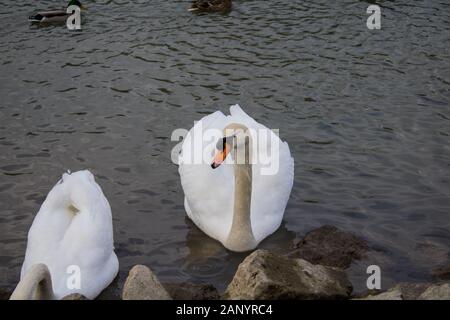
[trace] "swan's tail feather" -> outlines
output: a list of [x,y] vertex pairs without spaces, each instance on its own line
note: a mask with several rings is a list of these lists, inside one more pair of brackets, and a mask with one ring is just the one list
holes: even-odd
[[25,275],[20,281],[12,294],[9,300],[52,300],[54,297],[52,286],[52,282],[51,277],[49,270],[45,264],[34,264],[28,271]]

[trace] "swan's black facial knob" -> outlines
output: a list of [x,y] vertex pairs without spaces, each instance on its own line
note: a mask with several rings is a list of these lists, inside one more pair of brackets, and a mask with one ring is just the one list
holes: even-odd
[[216,149],[219,151],[223,151],[224,149],[226,144],[230,145],[230,147],[233,143],[233,136],[228,136],[230,137],[224,137],[218,140],[216,145]]
[[225,160],[231,149],[233,144],[233,136],[229,136],[231,137],[226,137],[219,139],[216,145],[217,152],[211,165],[212,169],[215,169],[221,165],[224,160],[225,162]]

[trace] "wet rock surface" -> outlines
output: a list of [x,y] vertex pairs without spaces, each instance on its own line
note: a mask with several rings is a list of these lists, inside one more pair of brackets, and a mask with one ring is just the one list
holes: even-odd
[[393,288],[389,290],[388,291],[373,295],[369,295],[365,297],[357,299],[355,300],[403,300],[402,293],[399,288]]
[[73,293],[75,294],[71,294],[61,299],[64,300],[88,300],[88,298],[87,298],[81,294],[77,293]]
[[292,258],[302,258],[314,264],[336,267],[344,269],[348,268],[354,260],[362,259],[369,248],[367,241],[350,233],[339,230],[336,226],[326,225],[307,233],[304,238],[294,244],[294,250],[288,256]]
[[[428,297],[433,300],[432,295],[435,297],[442,296],[443,291],[445,296],[445,288],[437,290],[438,289],[431,290],[430,292],[426,293],[428,289],[437,286],[430,283],[410,283],[404,282],[396,285],[390,289],[384,292],[380,291],[373,290],[357,297],[354,298],[357,300],[413,300],[424,299]],[[421,295],[426,294],[423,296]]]
[[449,282],[444,284],[438,285],[433,285],[426,289],[418,298],[418,300],[450,300],[450,286]]
[[340,269],[313,264],[303,259],[292,259],[271,253],[265,250],[257,250],[251,254],[240,264],[236,273],[232,281],[229,285],[223,297],[227,299],[339,299],[344,299],[348,298],[352,290],[352,286],[344,272]]
[[394,288],[400,291],[402,295],[402,299],[405,300],[415,300],[432,284],[428,283],[398,283]]
[[130,271],[125,283],[122,295],[122,300],[170,300],[171,298],[164,287],[159,281],[156,276],[148,267],[141,265],[135,265]]
[[171,297],[175,300],[215,300],[220,299],[220,295],[215,287],[209,284],[193,284],[183,282],[185,283],[164,283],[163,285]]
[[2,288],[0,288],[0,300],[9,300],[10,297],[12,293],[12,291]]
[[447,264],[449,265],[439,267],[432,270],[431,274],[435,279],[442,280],[450,280],[450,264]]

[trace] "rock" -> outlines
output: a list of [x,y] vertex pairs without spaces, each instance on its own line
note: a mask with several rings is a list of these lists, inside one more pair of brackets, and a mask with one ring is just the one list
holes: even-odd
[[257,250],[251,254],[240,264],[236,273],[233,279],[229,285],[224,295],[225,299],[313,299],[343,299],[348,298],[352,290],[352,286],[344,272],[340,269],[312,264],[302,259],[290,259],[286,257],[273,254],[265,250]]
[[406,283],[401,283],[397,284],[394,288],[400,291],[404,300],[415,300],[432,284],[428,283],[408,283],[404,282]]
[[431,275],[435,278],[439,280],[450,280],[450,265],[445,266],[439,267],[433,270],[432,269]]
[[11,296],[12,292],[6,289],[2,288],[0,288],[0,300],[9,300],[10,296]]
[[363,298],[355,299],[356,300],[403,300],[402,293],[399,288],[394,288],[382,293],[374,295],[369,295]]
[[171,298],[165,289],[159,281],[156,276],[148,267],[141,265],[135,265],[130,271],[125,283],[122,295],[123,300],[170,300]]
[[220,299],[219,293],[215,287],[209,284],[201,284],[179,283],[165,283],[163,284],[167,291],[174,300],[216,300]]
[[410,283],[404,282],[396,285],[392,288],[387,291],[383,292],[376,290],[370,290],[363,294],[354,297],[355,300],[413,300],[417,300],[420,295],[432,285],[431,283]]
[[450,283],[445,283],[447,284],[437,285],[433,285],[431,286],[421,294],[418,298],[420,300],[450,300]]
[[354,259],[359,259],[363,258],[365,253],[369,248],[367,242],[363,239],[357,237],[350,233],[342,231],[333,226],[325,225],[308,233],[304,238],[294,245],[295,247],[294,251],[288,257],[298,257],[306,260],[314,264],[336,267],[345,269],[349,267]]
[[71,294],[61,299],[63,300],[89,300],[86,297],[81,294],[77,293],[72,293],[74,294]]

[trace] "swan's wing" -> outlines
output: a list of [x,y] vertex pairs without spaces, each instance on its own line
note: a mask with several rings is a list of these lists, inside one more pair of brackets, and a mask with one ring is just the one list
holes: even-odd
[[[234,175],[231,166],[221,166],[214,170],[211,167],[212,160],[215,152],[216,141],[221,137],[223,129],[226,125],[227,121],[227,117],[220,112],[216,112],[203,118],[194,125],[185,138],[182,146],[179,165],[179,173],[187,204],[186,208],[188,215],[198,227],[211,237],[216,239],[222,242],[226,240],[228,234],[231,227],[234,196]],[[212,138],[208,141],[204,141],[196,135],[204,133],[207,134],[209,129]]]
[[294,161],[291,156],[288,144],[280,141],[279,166],[275,174],[262,174],[263,168],[268,169],[264,166],[258,165],[253,165],[253,183],[251,213],[251,217],[253,232],[256,240],[260,241],[277,230],[281,224],[286,206],[292,189],[294,176]]

